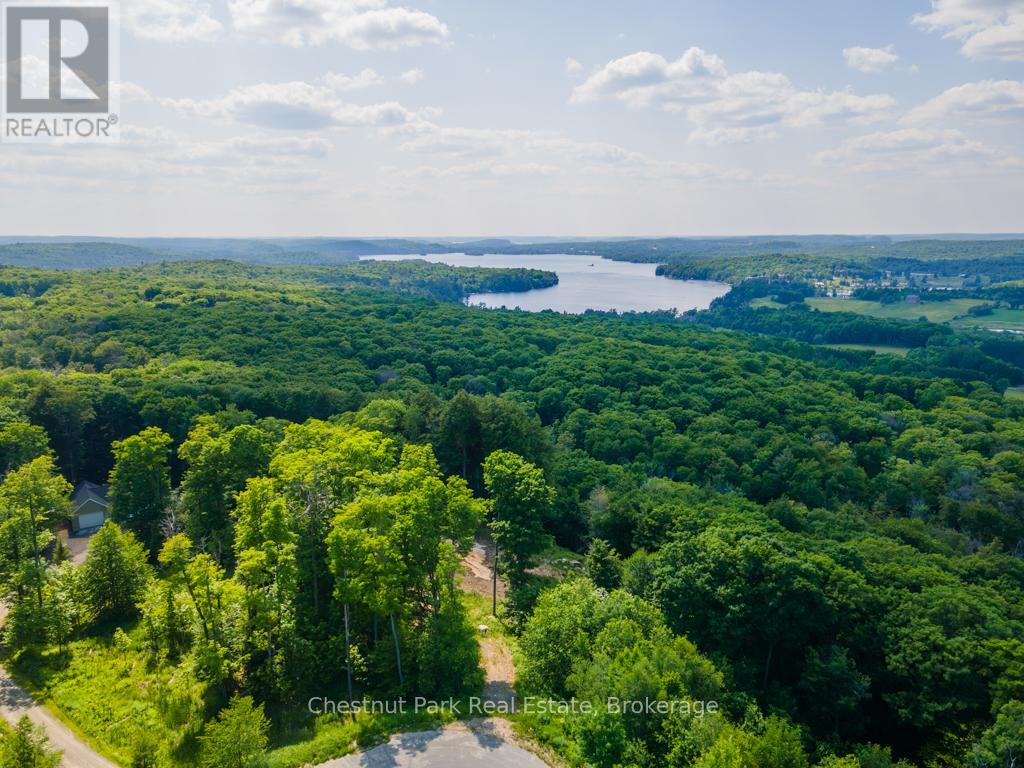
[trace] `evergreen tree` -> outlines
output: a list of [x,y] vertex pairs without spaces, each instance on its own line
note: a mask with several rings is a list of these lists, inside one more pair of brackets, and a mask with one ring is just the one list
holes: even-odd
[[623,564],[617,552],[605,541],[601,539],[594,539],[588,549],[585,560],[585,568],[587,574],[596,586],[609,590],[619,588],[623,575]]
[[261,768],[266,762],[265,753],[268,742],[269,722],[264,714],[263,705],[256,706],[251,697],[237,697],[232,699],[228,707],[219,713],[216,721],[207,725],[204,734],[200,737],[203,768]]
[[144,548],[131,532],[122,531],[115,523],[107,521],[91,539],[86,560],[82,567],[83,590],[95,615],[100,619],[116,618],[131,614],[140,600],[151,577],[151,571]]
[[5,768],[56,768],[61,762],[61,752],[51,749],[42,728],[33,724],[26,715],[19,719],[12,731],[0,737],[0,767]]

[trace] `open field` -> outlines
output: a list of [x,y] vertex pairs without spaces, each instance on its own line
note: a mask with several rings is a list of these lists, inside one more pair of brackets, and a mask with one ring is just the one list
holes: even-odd
[[892,345],[877,345],[850,343],[837,343],[817,345],[833,349],[863,351],[869,351],[881,354],[890,354],[905,357],[912,348]]
[[[939,302],[934,302],[883,304],[879,302],[854,299],[824,298],[809,298],[806,303],[812,308],[827,312],[848,312],[886,319],[916,320],[923,317],[932,322],[944,323],[962,315],[966,315],[969,308],[985,303],[976,299],[955,299]],[[980,319],[990,320],[992,316],[989,317]]]
[[1005,392],[1005,396],[1009,399],[1024,400],[1024,386],[1009,387]]
[[753,299],[750,303],[750,307],[754,309],[762,308],[783,309],[786,305],[780,303],[769,297],[760,297]]
[[992,314],[983,316],[968,316],[957,320],[956,325],[993,329],[997,329],[1024,332],[1024,309],[1013,309],[1001,307],[993,310]]

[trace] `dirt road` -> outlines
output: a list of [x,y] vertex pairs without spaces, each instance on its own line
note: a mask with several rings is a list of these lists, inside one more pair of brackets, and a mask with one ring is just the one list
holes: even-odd
[[[63,752],[62,768],[118,768],[113,763],[98,754],[81,740],[78,736],[46,709],[36,703],[29,694],[17,686],[6,670],[0,665],[0,715],[13,726],[22,716],[27,715],[31,721],[44,729],[52,746]],[[0,626],[7,614],[7,606],[0,602]]]
[[[492,593],[492,574],[489,554],[483,543],[477,542],[472,549],[463,559],[462,563],[464,567],[461,585],[463,590],[489,597]],[[503,579],[499,577],[497,587],[497,594],[500,601],[505,597],[506,587]]]

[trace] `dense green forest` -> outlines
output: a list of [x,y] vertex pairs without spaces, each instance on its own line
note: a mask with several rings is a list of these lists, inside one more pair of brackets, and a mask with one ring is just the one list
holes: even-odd
[[[6,653],[21,677],[43,689],[65,669],[100,657],[145,680],[132,718],[113,709],[81,727],[126,764],[154,755],[158,765],[228,765],[225,744],[246,743],[245,761],[291,745],[305,699],[327,689],[371,695],[464,696],[480,688],[473,624],[457,588],[458,561],[481,531],[496,539],[510,592],[501,613],[521,656],[520,694],[597,702],[644,698],[720,702],[720,711],[554,713],[522,718],[520,725],[575,765],[768,768],[1009,767],[1024,748],[1024,403],[1002,396],[1022,375],[1016,355],[944,326],[865,320],[867,331],[922,348],[906,359],[832,350],[803,342],[844,337],[851,319],[803,310],[748,310],[753,293],[735,292],[707,313],[687,317],[535,314],[467,308],[458,303],[469,292],[550,285],[550,272],[467,270],[415,263],[274,267],[206,260],[68,272],[10,267],[0,271],[0,575],[11,606]],[[94,537],[84,566],[67,565],[49,530],[68,514],[68,483],[109,481],[114,521]],[[584,569],[556,581],[530,571],[551,541],[579,553]]]
[[[906,359],[887,358],[874,360],[876,370],[923,374],[966,381],[985,380],[998,390],[1024,382],[1024,339],[919,320],[888,319],[847,312],[820,312],[808,307],[805,300],[814,293],[813,285],[800,281],[758,278],[746,280],[712,303],[710,311],[688,314],[687,319],[699,324],[791,339],[812,344],[854,343],[903,346],[913,348]],[[976,298],[980,307],[989,302],[1002,302],[1015,307],[1019,291],[1009,283],[990,288],[970,291],[944,291],[916,294],[923,301],[947,301],[964,296]],[[855,295],[868,299],[901,302],[909,291],[862,290]],[[751,305],[754,300],[771,297],[778,308]]]

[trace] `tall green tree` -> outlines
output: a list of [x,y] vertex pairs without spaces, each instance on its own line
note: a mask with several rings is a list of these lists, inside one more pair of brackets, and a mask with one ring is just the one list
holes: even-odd
[[1014,700],[1006,703],[997,714],[995,722],[982,736],[969,754],[968,761],[969,768],[1017,768],[1024,763],[1024,702]]
[[489,528],[496,549],[491,580],[496,584],[499,564],[505,565],[510,586],[514,591],[524,586],[526,570],[533,564],[533,559],[549,542],[542,525],[550,513],[554,493],[540,469],[516,454],[506,451],[495,451],[486,458],[483,464],[484,484],[491,498],[491,516]]
[[120,525],[134,533],[151,553],[155,554],[160,542],[162,518],[170,499],[171,489],[168,459],[172,443],[171,437],[157,427],[150,427],[136,435],[114,443],[112,447],[115,462],[110,477],[109,495],[111,518]]
[[251,424],[242,424],[227,430],[215,417],[201,417],[179,449],[179,455],[188,465],[180,486],[181,502],[186,513],[186,529],[191,539],[203,546],[219,561],[230,556],[233,541],[231,511],[237,494],[242,491],[248,478],[266,474],[271,456],[272,438],[269,433]]
[[468,482],[473,483],[476,469],[481,459],[483,450],[479,407],[475,398],[464,390],[460,390],[446,405],[441,414],[436,434],[436,443],[441,457],[448,469],[458,472]]
[[53,460],[50,456],[40,456],[8,474],[0,485],[0,534],[6,551],[12,559],[8,573],[9,586],[19,599],[30,593],[34,594],[38,608],[42,609],[46,567],[44,551],[53,538],[53,530],[57,524],[70,516],[69,495],[72,489],[69,483],[56,473]]
[[430,446],[407,446],[389,472],[365,474],[353,500],[338,510],[329,539],[332,572],[336,580],[338,598],[345,604],[354,602],[365,606],[375,615],[386,618],[391,631],[400,684],[404,680],[399,624],[405,616],[421,619],[426,613],[439,614],[443,597],[452,600],[455,569],[448,566],[452,557],[467,552],[472,543],[473,532],[482,520],[484,508],[461,478],[444,479]]
[[802,666],[806,647],[817,638],[827,637],[837,620],[835,611],[821,585],[826,576],[817,569],[825,563],[800,557],[771,536],[743,536],[736,532],[710,528],[700,534],[671,542],[662,550],[658,568],[658,596],[676,630],[687,634],[703,647],[716,647],[744,661],[744,683],[749,690],[764,694],[774,674],[784,669],[788,674]]
[[327,540],[335,510],[352,500],[358,491],[365,476],[386,471],[394,465],[396,447],[394,442],[378,433],[318,420],[311,420],[302,424],[289,425],[271,463],[271,474],[278,480],[281,491],[294,511],[299,540],[297,553],[301,576],[300,597],[308,607],[314,620],[322,619],[333,589],[328,568]]
[[197,618],[199,639],[219,654],[232,645],[230,619],[236,604],[237,584],[227,577],[224,569],[207,553],[196,553],[191,542],[185,534],[177,534],[166,541],[158,558],[168,582],[176,588],[185,590]]
[[55,447],[64,471],[72,481],[77,482],[79,473],[84,463],[86,427],[96,418],[91,396],[77,386],[77,382],[65,377],[53,377],[42,382],[29,398],[26,411],[34,423],[41,425],[50,437]]
[[248,481],[245,491],[239,494],[234,512],[235,520],[236,579],[244,586],[247,617],[244,633],[247,643],[266,660],[261,666],[262,676],[272,688],[283,688],[284,680],[275,664],[275,654],[283,648],[287,648],[295,628],[295,597],[298,572],[296,560],[297,536],[290,511],[283,497],[279,495],[275,481],[269,478],[253,478]]
[[23,421],[11,421],[0,428],[0,476],[36,458],[50,453],[48,436],[43,428]]

